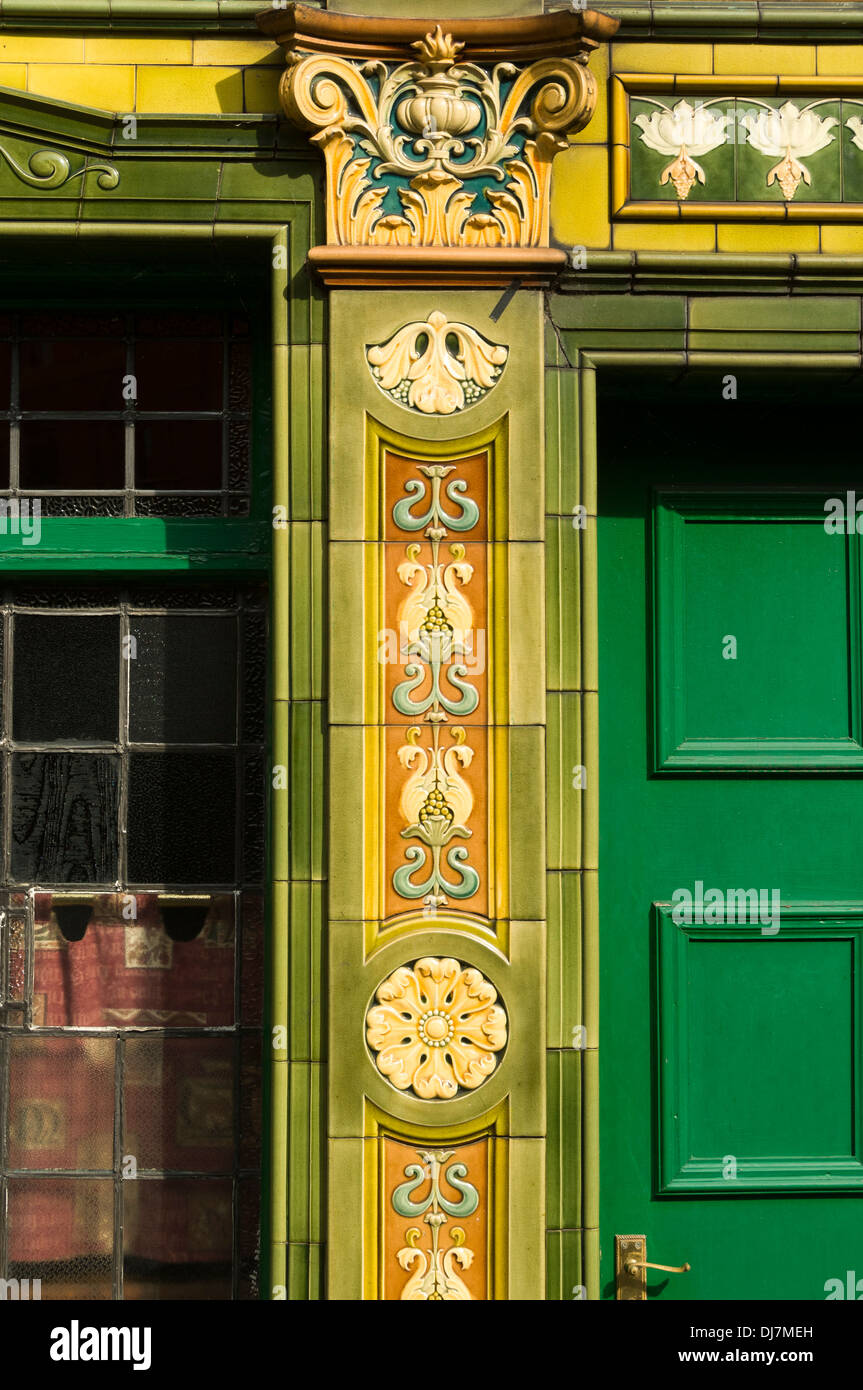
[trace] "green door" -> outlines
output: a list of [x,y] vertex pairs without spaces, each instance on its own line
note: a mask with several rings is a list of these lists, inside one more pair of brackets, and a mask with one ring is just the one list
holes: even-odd
[[831,522],[848,490],[860,486],[863,528],[863,470],[841,457],[859,406],[802,379],[771,385],[752,374],[740,401],[724,402],[719,374],[637,393],[602,399],[599,417],[600,847],[600,1148],[602,1297],[615,1298],[615,1236],[644,1235],[647,1261],[692,1268],[683,1274],[647,1270],[648,1299],[815,1299],[863,1296],[863,1044],[860,1037],[863,996],[863,642],[860,537]]

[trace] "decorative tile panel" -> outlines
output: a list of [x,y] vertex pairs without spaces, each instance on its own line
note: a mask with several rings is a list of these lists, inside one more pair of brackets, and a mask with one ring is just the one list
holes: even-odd
[[461,921],[485,935],[497,932],[496,920],[506,916],[501,808],[492,816],[494,784],[505,787],[506,741],[499,726],[507,719],[499,633],[507,588],[493,541],[498,453],[491,438],[473,448],[468,440],[423,452],[423,445],[378,441],[380,504],[378,560],[366,555],[367,581],[378,591],[379,621],[367,640],[376,646],[366,654],[374,688],[367,691],[368,723],[378,727],[373,737],[381,795],[378,809],[371,805],[368,835],[379,851],[369,862],[369,919],[377,916],[383,929],[419,919]]
[[612,80],[615,144],[613,163],[613,211],[615,218],[730,219],[757,213],[771,219],[863,221],[863,83],[855,79],[806,79],[746,78],[743,89],[734,77],[668,77],[621,74]]

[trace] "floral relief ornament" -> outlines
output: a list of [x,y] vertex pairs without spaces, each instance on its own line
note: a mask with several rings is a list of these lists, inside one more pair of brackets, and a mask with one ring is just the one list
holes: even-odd
[[476,968],[464,966],[455,959],[425,957],[410,966],[399,967],[377,988],[376,1001],[366,1013],[367,1040],[379,1070],[398,1091],[411,1090],[423,1100],[454,1099],[461,1089],[474,1090],[487,1081],[497,1066],[496,1055],[507,1043],[507,1018],[494,986]]
[[494,386],[507,360],[508,350],[505,346],[493,343],[467,324],[449,321],[442,312],[434,310],[425,322],[416,321],[401,328],[385,343],[369,346],[366,355],[372,374],[382,390],[398,403],[426,414],[448,415],[462,410],[483,398]]
[[643,113],[634,119],[642,131],[642,140],[653,152],[675,157],[660,173],[660,184],[664,185],[671,181],[680,200],[685,200],[696,181],[705,184],[705,172],[692,156],[703,156],[727,142],[726,116],[709,111],[704,103],[694,106],[682,99],[672,109],[657,102],[661,109],[648,116]]
[[741,118],[741,123],[747,131],[749,143],[762,154],[780,160],[766,174],[767,187],[778,181],[786,201],[792,201],[802,179],[807,186],[811,185],[811,174],[801,159],[824,149],[835,137],[831,128],[839,123],[836,117],[819,117],[811,105],[801,110],[791,101],[786,101],[779,109],[767,108],[760,112],[747,112]]

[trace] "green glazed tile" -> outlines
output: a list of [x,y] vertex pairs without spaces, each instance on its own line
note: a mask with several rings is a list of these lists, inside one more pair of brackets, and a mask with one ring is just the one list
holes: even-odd
[[364,717],[364,690],[367,636],[364,569],[366,546],[363,542],[330,542],[329,549],[328,591],[329,637],[331,649],[339,658],[329,663],[329,717],[333,724],[362,724]]
[[322,1061],[324,1057],[324,1038],[322,962],[322,946],[326,928],[324,913],[324,885],[318,882],[298,883],[289,884],[289,1000],[288,1023],[290,1034],[290,1057],[296,1061]]
[[583,1053],[575,1048],[547,1053],[548,1129],[547,1134],[547,1215],[549,1227],[578,1226],[581,1220],[581,1070]]
[[599,330],[594,332],[581,329],[576,333],[563,331],[562,336],[566,349],[574,354],[579,350],[622,351],[646,350],[651,351],[682,351],[685,345],[684,330],[636,331],[621,331]]
[[265,204],[286,202],[286,190],[290,189],[290,202],[312,201],[319,185],[318,168],[310,162],[305,166],[295,160],[269,158],[264,160],[248,161],[234,159],[225,161],[222,167],[220,194],[225,201],[242,200]]
[[510,913],[512,918],[527,921],[543,920],[545,916],[545,838],[542,812],[545,801],[544,768],[544,729],[534,726],[516,727],[509,729],[510,777],[509,781],[510,847]]
[[326,441],[325,367],[323,345],[295,345],[291,350],[289,369],[290,406],[289,417],[290,441],[290,496],[291,516],[299,520],[322,520],[325,514],[324,490],[326,469],[325,447]]
[[784,158],[786,148],[778,146],[769,154],[762,153],[753,145],[744,122],[744,115],[752,115],[763,121],[769,118],[769,112],[792,105],[809,121],[822,121],[832,119],[835,123],[828,132],[832,137],[826,147],[814,153],[808,153],[804,147],[796,157],[811,177],[810,185],[802,177],[793,195],[794,204],[809,201],[829,202],[839,201],[841,194],[841,133],[839,101],[808,100],[804,97],[757,98],[740,96],[737,100],[737,200],[743,202],[785,202],[787,197],[775,175],[772,184],[768,185],[768,176]]
[[290,705],[285,700],[273,700],[271,707],[272,731],[272,766],[269,802],[271,861],[271,872],[274,879],[283,881],[288,879],[290,872],[290,831],[291,813],[290,768],[291,758],[290,735]]
[[309,1297],[310,1275],[310,1246],[306,1244],[290,1243],[287,1247],[287,1298],[291,1301],[308,1301]]
[[307,1063],[291,1063],[289,1087],[288,1184],[288,1224],[289,1240],[319,1240],[322,1234],[321,1207],[323,1137],[321,1120],[327,1071],[319,1065]]
[[509,579],[508,594],[509,646],[509,721],[515,724],[544,723],[545,657],[545,637],[543,545],[521,542],[507,547]]
[[580,539],[583,533],[574,525],[575,517],[549,517],[546,524],[546,560],[547,686],[549,690],[579,690],[581,682],[581,627]]
[[[863,100],[853,101],[845,98],[841,104],[842,111],[840,132],[836,135],[842,150],[842,190],[843,200],[850,203],[863,203],[863,131]],[[849,120],[856,123],[852,126],[848,125]]]
[[363,918],[364,898],[363,885],[365,868],[364,815],[364,734],[363,728],[332,725],[329,732],[328,765],[330,789],[328,831],[329,915],[335,921],[359,921]]
[[684,329],[686,322],[686,302],[684,296],[658,295],[643,299],[630,295],[619,296],[558,294],[551,298],[550,311],[555,324],[564,329],[587,329],[593,331],[603,328],[628,331],[642,329],[650,331]]
[[545,372],[546,396],[545,440],[546,444],[546,512],[552,515],[571,515],[573,506],[577,505],[579,484],[578,373],[570,369]]
[[555,1301],[569,1301],[583,1296],[582,1237],[579,1230],[548,1231],[547,1238],[547,1299]]
[[[855,333],[821,333],[795,333],[794,349],[801,352],[855,352],[859,350],[859,335]],[[703,350],[726,350],[730,352],[739,351],[745,346],[739,333],[729,332],[694,332],[689,335],[688,346],[690,351]],[[782,349],[782,335],[763,333],[746,334],[745,351],[773,351]]]
[[291,633],[291,694],[294,701],[319,700],[324,696],[324,635],[323,626],[325,542],[323,523],[291,522],[291,554],[290,575],[292,616]]
[[584,1036],[573,1031],[585,1025],[582,1006],[582,944],[581,923],[582,913],[581,874],[576,871],[549,871],[547,875],[547,1047],[552,1048],[569,1047]]
[[157,203],[168,200],[174,202],[191,201],[215,203],[219,190],[221,163],[218,159],[136,159],[132,157],[120,158],[118,153],[105,161],[93,156],[89,163],[115,163],[120,176],[116,189],[101,189],[94,174],[89,174],[83,183],[86,200],[98,202],[103,206],[121,200]]
[[[552,869],[576,869],[581,868],[583,807],[582,800],[586,791],[572,786],[584,758],[582,736],[582,696],[574,693],[549,693],[547,698],[546,765],[547,781],[546,818],[548,845],[548,867]],[[596,770],[587,768],[586,777],[596,776]]]
[[[702,172],[682,199],[688,203],[708,201],[732,201],[734,197],[734,143],[728,140],[728,116],[733,110],[733,99],[717,99],[708,95],[688,94],[684,97],[671,95],[652,101],[631,97],[631,198],[638,201],[649,200],[679,201],[680,195],[669,177],[662,183],[663,174],[676,158],[677,148],[670,152],[658,152],[645,143],[643,127],[636,123],[641,118],[667,117],[672,112],[678,128],[667,133],[669,142],[686,133],[684,103],[695,112],[702,106],[707,116],[724,125],[724,143],[703,152],[697,143],[693,145],[693,132],[685,143],[689,156]],[[649,129],[656,130],[656,120]],[[660,131],[660,139],[667,134]]]
[[859,331],[861,319],[860,299],[856,296],[808,297],[804,302],[790,296],[777,299],[693,296],[690,300],[689,325],[691,330],[725,330],[741,333],[761,330],[768,333],[795,332],[799,330],[827,330],[853,332]]
[[318,702],[301,702],[292,705],[290,713],[291,759],[289,772],[290,784],[290,875],[292,879],[323,878],[324,848],[324,820],[325,798],[324,779],[325,719],[324,706]]

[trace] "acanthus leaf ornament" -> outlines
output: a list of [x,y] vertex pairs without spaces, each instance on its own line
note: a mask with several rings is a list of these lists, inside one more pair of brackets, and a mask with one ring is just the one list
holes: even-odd
[[542,58],[526,64],[499,61],[490,70],[458,57],[463,45],[439,26],[412,45],[418,56],[398,65],[377,60],[364,62],[298,49],[289,52],[280,90],[285,113],[320,146],[326,159],[328,243],[346,245],[547,246],[550,163],[567,144],[566,135],[587,125],[596,105],[597,88],[583,52],[577,57]]
[[366,357],[373,375],[383,391],[399,404],[426,414],[448,415],[463,410],[484,397],[496,383],[508,358],[508,348],[491,342],[468,324],[448,320],[442,312],[434,310],[425,322],[415,321],[400,329],[386,342],[366,347]]

